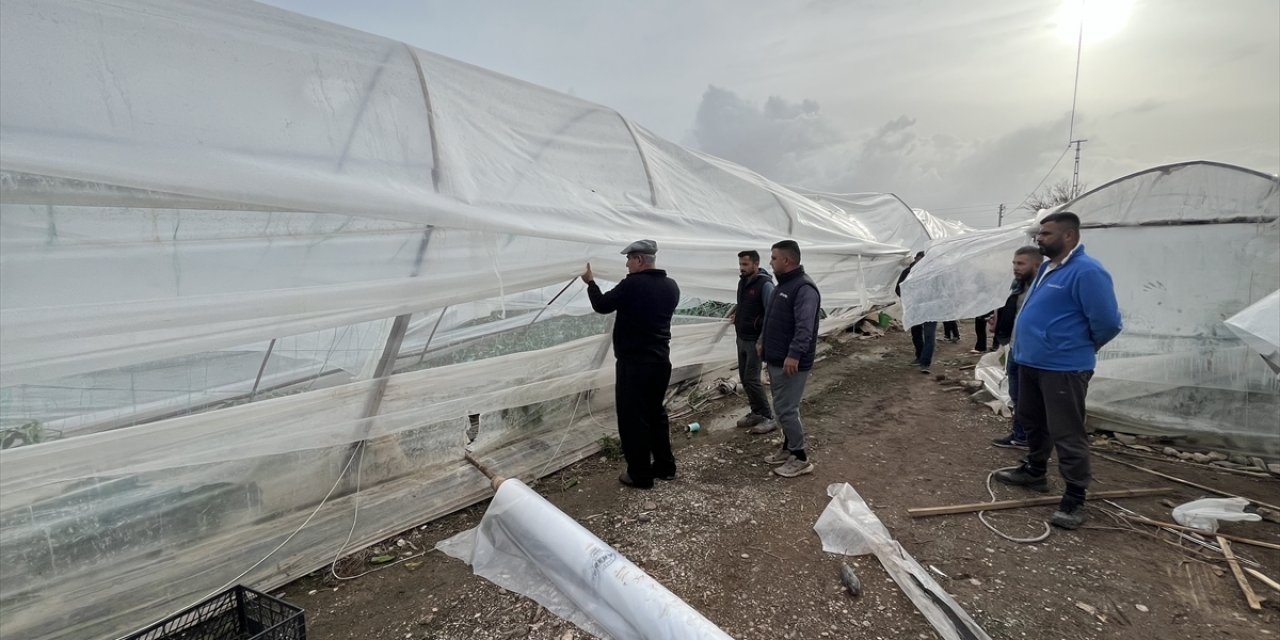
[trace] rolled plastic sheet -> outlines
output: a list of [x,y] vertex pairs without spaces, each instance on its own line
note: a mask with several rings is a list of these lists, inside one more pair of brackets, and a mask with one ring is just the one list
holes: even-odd
[[729,640],[730,636],[622,555],[520,481],[508,478],[501,484],[478,526],[438,543],[435,548],[472,566],[474,573],[502,587],[527,596],[587,632],[602,639],[625,640]]
[[823,544],[823,551],[853,556],[875,555],[892,579],[925,617],[944,640],[991,640],[989,636],[901,545],[892,536],[853,487],[847,483],[834,483],[828,486],[827,493],[832,499],[814,526]]

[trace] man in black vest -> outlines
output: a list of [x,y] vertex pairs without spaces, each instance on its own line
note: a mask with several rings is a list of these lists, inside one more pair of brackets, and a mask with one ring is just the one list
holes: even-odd
[[652,489],[655,478],[673,480],[677,472],[670,441],[668,416],[663,403],[672,370],[670,359],[671,319],[680,297],[679,286],[662,270],[656,269],[657,243],[651,240],[638,240],[622,251],[627,257],[628,276],[607,293],[603,293],[595,282],[589,262],[581,278],[587,285],[592,309],[601,314],[617,312],[612,338],[616,361],[615,399],[620,442],[628,468],[618,477],[621,484],[640,489]]
[[760,268],[760,257],[756,250],[738,252],[740,276],[737,292],[737,305],[730,319],[734,324],[737,340],[739,376],[749,402],[750,412],[736,422],[739,428],[751,428],[751,433],[767,433],[776,429],[771,408],[761,380],[761,358],[755,346],[760,337],[766,309],[774,290],[772,278],[767,270]]
[[799,409],[807,377],[815,359],[820,295],[815,283],[805,272],[800,262],[802,253],[794,240],[785,240],[772,245],[770,265],[779,280],[768,308],[760,340],[761,355],[768,368],[776,420],[781,424],[784,434],[782,448],[764,459],[769,464],[779,465],[773,472],[784,477],[794,477],[813,472],[814,466],[807,454]]
[[[1043,257],[1037,246],[1023,246],[1016,251],[1013,261],[1014,279],[1004,306],[995,312],[993,333],[995,345],[1011,345],[1013,330],[1017,314],[1021,307]],[[1011,349],[1006,352],[1006,377],[1011,406],[1015,409],[1015,415],[1012,421],[1012,432],[1003,437],[993,440],[992,444],[997,447],[1027,449],[1027,435],[1016,414],[1016,408],[1019,392],[1018,381],[1019,371]]]

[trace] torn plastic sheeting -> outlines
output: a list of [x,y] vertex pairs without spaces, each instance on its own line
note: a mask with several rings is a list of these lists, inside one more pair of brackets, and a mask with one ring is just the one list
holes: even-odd
[[1254,351],[1259,354],[1280,379],[1280,290],[1276,290],[1256,303],[1237,313],[1225,321],[1225,325]]
[[985,632],[892,536],[852,486],[847,483],[834,483],[828,486],[827,492],[832,499],[814,526],[823,544],[823,551],[854,556],[874,554],[901,589],[912,601],[944,640],[991,640]]
[[1007,404],[1011,404],[1008,388],[1008,378],[1006,365],[1003,359],[1008,357],[1009,348],[1005,346],[997,351],[982,355],[975,367],[974,375],[975,379],[982,382],[985,388],[997,399]]
[[549,610],[595,636],[620,640],[639,640],[672,638],[714,640],[732,638],[622,555],[521,482],[509,478],[501,484],[478,526],[438,543],[435,548],[472,566],[474,573],[502,587],[528,596]]

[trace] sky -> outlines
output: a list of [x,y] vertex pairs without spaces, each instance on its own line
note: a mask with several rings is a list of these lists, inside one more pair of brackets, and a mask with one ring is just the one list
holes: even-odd
[[[1067,141],[1082,138],[1080,180],[1091,187],[1155,165],[1190,160],[1218,160],[1272,174],[1280,173],[1280,3],[1275,0],[966,0],[656,0],[633,2],[576,0],[453,2],[430,0],[270,0],[268,4],[394,39],[613,108],[663,137],[746,166],[780,183],[834,193],[893,192],[911,206],[978,227],[994,226],[1001,202],[1012,216],[1033,189],[1071,179],[1075,154]],[[1074,123],[1072,112],[1081,11],[1084,25]]]

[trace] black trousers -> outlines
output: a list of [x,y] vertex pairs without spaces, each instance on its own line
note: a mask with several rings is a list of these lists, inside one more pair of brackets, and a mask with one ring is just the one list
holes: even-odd
[[1029,450],[1027,461],[1030,473],[1045,474],[1048,460],[1056,449],[1061,475],[1067,487],[1066,494],[1083,500],[1091,478],[1090,453],[1085,428],[1085,402],[1088,385],[1094,371],[1051,371],[1028,366],[1020,363],[1018,367],[1018,400],[1016,404],[1016,418],[1026,431]]
[[943,321],[944,333],[944,338],[948,340],[959,340],[960,335],[957,321]]
[[978,351],[987,351],[987,324],[990,314],[986,314],[975,318],[975,330],[976,340],[974,349]]
[[627,473],[636,486],[652,486],[655,476],[674,476],[676,467],[670,440],[668,416],[663,401],[670,379],[672,369],[670,363],[631,362],[618,360],[615,368],[617,380],[615,394],[620,442],[627,465]]

